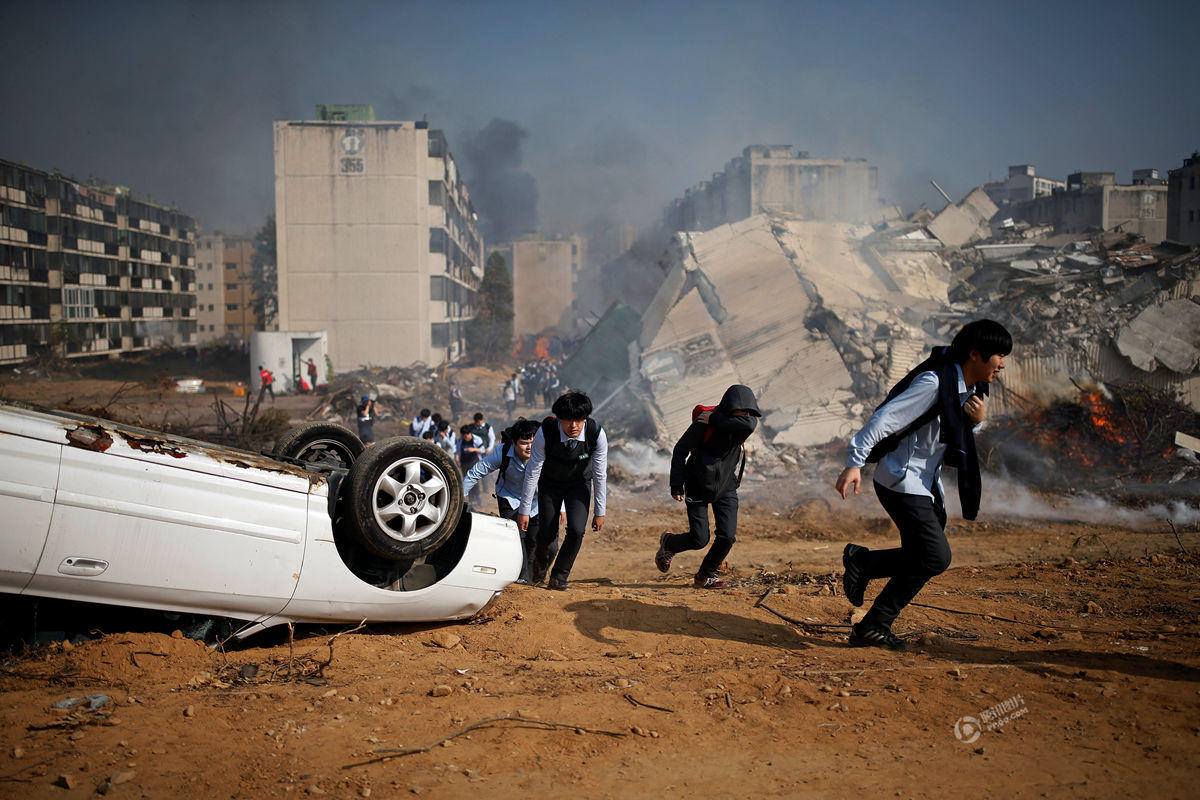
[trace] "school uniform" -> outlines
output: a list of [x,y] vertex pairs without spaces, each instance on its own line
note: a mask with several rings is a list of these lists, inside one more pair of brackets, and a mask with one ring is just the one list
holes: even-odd
[[[901,547],[866,551],[856,556],[857,564],[868,579],[889,578],[861,624],[889,629],[894,621],[931,578],[945,571],[951,563],[951,550],[945,532],[947,518],[940,470],[950,454],[958,470],[964,517],[973,520],[978,509],[978,469],[972,433],[961,408],[971,394],[960,365],[947,362],[936,369],[926,369],[906,377],[908,385],[900,388],[876,410],[864,428],[852,438],[847,448],[846,467],[863,468],[874,448],[888,436],[903,432],[940,404],[945,410],[902,436],[894,449],[879,458],[873,482],[878,499],[900,531]],[[951,429],[943,434],[944,424]]]
[[[499,517],[516,521],[528,461],[523,461],[515,454],[512,443],[502,445],[485,456],[464,474],[464,495],[476,488],[486,475],[497,472],[495,495],[497,499]],[[532,501],[529,528],[520,534],[524,557],[519,579],[528,582],[532,582],[539,518],[539,506],[535,495]],[[553,558],[559,549],[555,540],[548,551],[548,557]],[[506,449],[509,455],[507,466],[501,469]]]
[[[581,545],[588,519],[588,512],[594,492],[594,516],[604,516],[606,512],[607,437],[599,423],[589,418],[577,437],[568,437],[557,420],[551,417],[545,421],[533,438],[530,458],[525,471],[519,513],[528,515],[536,496],[538,506],[543,509],[555,509],[565,505],[566,529],[561,546],[550,570],[550,579],[565,585]],[[539,566],[549,566],[550,550],[558,535],[558,515],[549,512],[540,519],[535,558]],[[595,425],[595,448],[589,451],[587,439],[590,425]]]

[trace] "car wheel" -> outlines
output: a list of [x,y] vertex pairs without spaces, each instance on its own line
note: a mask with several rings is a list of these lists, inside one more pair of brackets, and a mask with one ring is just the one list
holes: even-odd
[[272,453],[278,457],[294,459],[312,464],[348,469],[363,452],[365,446],[353,432],[337,424],[322,422],[310,422],[294,427],[279,437]]
[[347,512],[351,530],[365,549],[383,558],[396,559],[415,559],[436,550],[453,533],[461,516],[463,501],[461,476],[453,460],[439,447],[412,437],[399,437],[375,444],[351,466],[346,486]]

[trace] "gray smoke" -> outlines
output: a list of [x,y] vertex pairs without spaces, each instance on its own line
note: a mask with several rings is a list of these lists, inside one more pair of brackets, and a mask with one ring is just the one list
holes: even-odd
[[519,123],[496,117],[481,130],[466,137],[461,150],[461,164],[474,207],[480,218],[480,226],[486,245],[509,242],[524,233],[536,231],[537,225],[538,186],[534,177],[523,168],[522,144],[529,134]]

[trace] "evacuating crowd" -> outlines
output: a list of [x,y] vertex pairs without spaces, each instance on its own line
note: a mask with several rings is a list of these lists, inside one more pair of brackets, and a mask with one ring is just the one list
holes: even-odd
[[[956,469],[963,517],[974,520],[980,506],[981,482],[973,434],[984,421],[989,385],[998,377],[1014,344],[1011,335],[1001,324],[985,319],[964,325],[948,347],[938,347],[899,382],[848,445],[845,466],[833,488],[843,498],[859,492],[863,466],[875,462],[874,491],[900,533],[899,547],[877,550],[847,543],[842,556],[844,595],[854,606],[862,606],[870,580],[887,580],[864,618],[852,627],[849,644],[901,650],[906,644],[892,632],[892,624],[928,581],[949,567],[951,555],[945,531],[947,518],[940,474],[943,464]],[[463,488],[478,506],[480,481],[495,472],[498,514],[517,523],[525,558],[518,582],[564,592],[588,527],[600,532],[606,519],[608,440],[602,425],[592,417],[593,403],[585,393],[568,390],[552,402],[551,414],[540,421],[519,418],[502,433],[498,447],[494,431],[480,412],[455,435],[451,425],[425,409],[414,419],[410,430],[456,455],[464,471]],[[745,441],[755,432],[761,413],[751,388],[733,384],[715,406],[695,405],[691,422],[673,447],[668,490],[673,500],[686,504],[687,531],[661,534],[652,562],[660,572],[667,573],[676,554],[710,546],[692,581],[697,589],[724,589],[719,571],[736,540],[739,485],[746,466]],[[505,383],[503,396],[511,411],[528,379],[544,389],[549,378],[557,388],[555,365],[545,360],[531,363]],[[559,527],[566,524],[560,545]],[[710,532],[710,507],[715,537]]]

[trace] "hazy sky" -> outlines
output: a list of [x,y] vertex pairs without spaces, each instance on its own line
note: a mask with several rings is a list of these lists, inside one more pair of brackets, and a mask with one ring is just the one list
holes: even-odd
[[497,118],[525,129],[519,166],[536,180],[540,221],[550,230],[585,225],[599,216],[643,224],[688,186],[707,178],[750,143],[792,144],[817,156],[861,156],[878,166],[884,198],[907,205],[939,202],[927,181],[933,177],[955,197],[1018,163],[1035,163],[1040,173],[1059,178],[1074,170],[1113,170],[1124,184],[1135,167],[1173,168],[1200,145],[1200,2],[1184,2],[749,2],[296,2],[61,2],[0,0],[0,34],[5,66],[0,86],[0,157],[84,178],[95,175],[179,206],[209,230],[242,231],[258,226],[273,208],[272,119],[312,119],[317,103],[371,103],[380,119],[421,119],[445,130],[453,153]]

